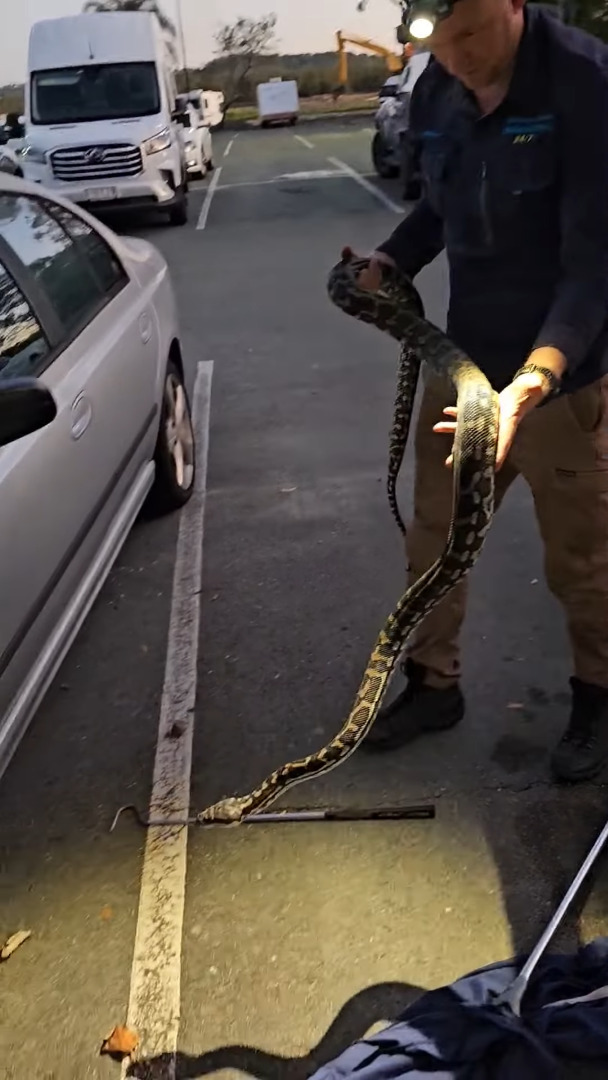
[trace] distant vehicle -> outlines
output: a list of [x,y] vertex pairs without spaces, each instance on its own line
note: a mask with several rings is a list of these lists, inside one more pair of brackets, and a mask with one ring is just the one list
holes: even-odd
[[265,127],[275,123],[283,123],[296,124],[299,116],[299,97],[297,81],[277,78],[257,85],[256,91],[258,111],[260,126]]
[[[182,507],[194,492],[195,448],[175,301],[166,261],[156,248],[141,239],[120,238],[82,209],[36,185],[0,174],[0,397],[13,408],[0,408],[0,502],[3,524],[0,536],[0,769],[2,773],[92,605],[142,507],[161,515]],[[14,379],[39,379],[32,389],[14,387]]]
[[225,98],[223,92],[198,89],[189,92],[185,95],[190,102],[198,111],[205,122],[211,130],[222,128],[224,124],[225,117],[224,112]]
[[408,136],[409,126],[409,110],[412,92],[416,82],[429,63],[431,53],[427,52],[418,52],[412,56],[400,79],[394,96],[386,97],[381,103],[376,113],[375,120],[376,129],[372,143],[372,157],[375,170],[382,178],[401,177],[405,199],[418,198],[419,189],[419,175],[418,164]]
[[14,153],[19,154],[24,146],[25,138],[25,130],[24,117],[14,113],[8,113],[5,118],[4,124],[0,130],[0,145],[9,147]]
[[23,174],[19,156],[9,145],[0,145],[0,171],[7,174],[21,177]]
[[213,159],[212,138],[209,125],[195,106],[189,101],[185,95],[179,95],[178,100],[178,111],[175,115],[180,126],[180,136],[182,140],[187,171],[189,176],[202,177],[209,171],[213,169]]
[[26,144],[23,157],[25,177],[58,191],[86,207],[147,209],[168,216],[172,225],[186,224],[188,214],[187,180],[182,142],[174,116],[176,91],[172,65],[156,17],[148,12],[90,13],[40,21],[31,26],[26,93]]

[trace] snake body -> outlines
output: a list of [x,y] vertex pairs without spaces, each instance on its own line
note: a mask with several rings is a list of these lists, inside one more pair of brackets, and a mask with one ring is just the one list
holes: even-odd
[[224,799],[198,814],[197,822],[235,824],[266,807],[292,786],[326,773],[346,760],[362,742],[374,723],[389,680],[408,638],[429,611],[468,573],[479,555],[494,513],[495,465],[498,424],[498,398],[480,369],[439,330],[425,319],[421,300],[412,282],[394,268],[384,267],[381,287],[375,294],[358,287],[358,274],[369,265],[368,260],[355,258],[349,248],[344,250],[342,258],[329,274],[328,289],[330,299],[341,311],[386,333],[400,343],[400,359],[395,408],[391,432],[388,473],[388,499],[400,529],[405,532],[397,504],[396,484],[407,442],[421,361],[433,372],[450,380],[456,392],[458,415],[453,451],[453,513],[445,549],[437,561],[404,593],[380,630],[349,715],[338,733],[323,749],[279,767],[248,795]]

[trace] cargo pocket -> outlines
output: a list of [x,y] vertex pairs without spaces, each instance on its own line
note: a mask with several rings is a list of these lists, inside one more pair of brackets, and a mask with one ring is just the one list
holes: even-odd
[[599,469],[608,469],[608,377],[605,376],[599,380],[571,394],[566,396],[566,402],[579,432],[592,443],[594,457]]

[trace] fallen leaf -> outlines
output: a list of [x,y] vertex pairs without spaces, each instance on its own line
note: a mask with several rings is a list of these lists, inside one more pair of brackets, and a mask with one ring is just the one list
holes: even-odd
[[104,1041],[101,1048],[101,1053],[125,1056],[132,1054],[139,1043],[139,1038],[135,1033],[126,1027],[122,1026],[116,1026]]
[[30,937],[32,932],[28,930],[21,930],[10,936],[0,952],[0,960],[5,961]]
[[100,914],[100,918],[105,921],[110,920],[113,916],[113,910],[109,905],[105,905],[101,910]]
[[507,704],[507,709],[514,710],[520,710],[524,708],[524,707],[523,703],[515,702],[511,702]]

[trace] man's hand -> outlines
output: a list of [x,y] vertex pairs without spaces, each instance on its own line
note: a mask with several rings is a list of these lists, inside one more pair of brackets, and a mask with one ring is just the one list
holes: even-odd
[[373,251],[370,256],[369,266],[359,274],[358,283],[361,288],[371,292],[377,292],[381,286],[382,282],[382,265],[393,267],[396,265],[393,259],[384,253],[379,251]]
[[[550,391],[548,380],[539,373],[526,373],[518,377],[499,394],[499,428],[496,459],[496,471],[500,469],[504,463],[511,447],[519,424],[526,414],[538,405]],[[442,421],[432,427],[435,432],[454,436],[456,430],[457,408],[449,407],[443,410],[445,415],[451,417],[450,421]],[[565,367],[565,357],[551,364],[551,369],[560,375]],[[546,353],[542,358],[533,354],[529,360],[542,366],[549,366]],[[445,464],[451,467],[453,462],[453,453],[449,454]]]

